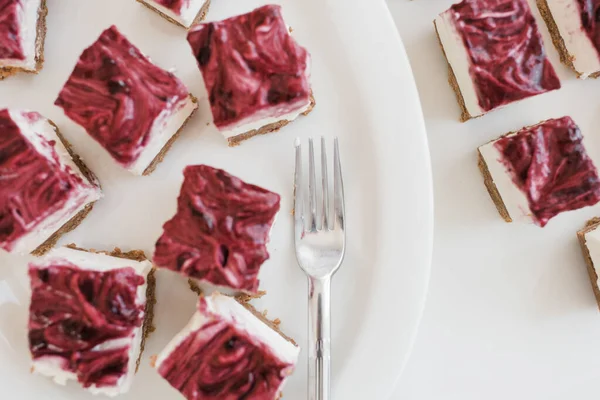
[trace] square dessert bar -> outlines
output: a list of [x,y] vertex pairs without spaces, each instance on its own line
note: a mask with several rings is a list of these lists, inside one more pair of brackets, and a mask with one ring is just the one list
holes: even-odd
[[188,41],[202,73],[210,104],[214,123],[231,147],[256,135],[277,131],[302,114],[307,115],[314,106],[310,82],[310,54],[294,40],[282,16],[280,6],[268,5],[246,14],[230,18],[223,21],[198,24],[188,34]]
[[154,364],[159,374],[188,400],[231,399],[247,399],[278,400],[285,381],[292,373],[298,360],[299,348],[288,338],[279,332],[277,326],[267,321],[251,307],[247,308],[232,298],[217,293],[209,297],[200,297],[198,304],[198,308],[186,327],[175,337],[157,357]]
[[72,151],[69,143],[65,140],[52,122],[36,112],[7,109],[1,109],[0,117],[0,249],[9,252],[42,254],[50,249],[63,234],[75,228],[82,221],[102,195],[100,187],[94,175]]
[[83,52],[74,70],[54,103],[63,109],[67,116],[82,127],[122,166],[137,175],[148,175],[155,169],[197,107],[197,102],[180,80],[171,73],[156,66],[120,33],[114,25],[103,32],[97,41]]
[[582,230],[578,231],[577,235],[586,264],[595,297],[600,309],[600,289],[599,284],[600,262],[600,230],[598,229],[600,226],[600,218],[592,218]]
[[158,13],[169,21],[188,29],[194,23],[204,20],[208,11],[210,4],[210,0],[136,0],[139,2]]
[[595,77],[600,76],[600,36],[598,36],[597,17],[598,1],[568,0],[537,0],[540,12],[548,27],[554,44],[560,55],[562,62],[573,69],[580,78]]
[[2,0],[0,4],[2,22],[0,32],[0,80],[21,71],[36,73],[42,69],[44,44],[46,33],[46,17],[47,13],[46,0]]
[[266,246],[268,242],[272,225],[280,208],[280,196],[264,189],[244,182],[222,170],[203,165],[186,167],[175,216],[164,224],[162,236],[157,241],[153,258],[155,265],[175,271],[198,282],[202,286],[233,294],[244,293],[256,293],[259,285],[258,274],[261,266],[269,257]]
[[115,396],[128,391],[141,356],[146,336],[153,330],[152,323],[155,284],[153,267],[141,251],[121,252],[118,248],[109,253],[88,251],[71,246],[54,250],[29,266],[29,275],[32,289],[28,329],[28,337],[34,372],[52,378],[57,383],[63,385],[70,380],[76,380],[91,393]]
[[524,128],[517,132],[508,134],[479,148],[479,167],[483,175],[485,184],[501,216],[508,222],[517,219],[532,221],[543,228],[551,218],[562,212],[579,209],[600,202],[600,181],[597,170],[592,161],[587,154],[582,141],[583,137],[579,128],[569,116],[557,119],[551,119],[533,126]]
[[560,88],[561,84],[550,62],[546,56],[542,39],[527,0],[464,0],[437,17],[434,22],[436,31],[449,68],[449,82],[456,95],[462,111],[461,120],[466,121],[513,102],[546,92]]

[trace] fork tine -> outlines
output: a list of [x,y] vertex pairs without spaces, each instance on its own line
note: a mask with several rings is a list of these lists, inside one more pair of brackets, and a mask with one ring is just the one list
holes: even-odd
[[341,164],[339,152],[339,144],[337,136],[334,140],[334,206],[335,220],[336,228],[344,229],[345,225],[345,215],[344,194],[343,181],[341,169]]
[[329,220],[330,209],[329,206],[329,187],[328,180],[327,159],[325,138],[322,135],[321,140],[321,160],[322,182],[322,206],[321,225],[322,229],[330,229]]
[[309,202],[308,231],[316,231],[317,215],[317,205],[316,182],[315,168],[314,153],[314,148],[313,139],[309,137]]
[[303,214],[304,204],[304,193],[302,189],[302,158],[301,143],[299,138],[297,138],[295,144],[295,163],[294,186],[294,216],[296,237],[299,238],[304,230],[304,218]]

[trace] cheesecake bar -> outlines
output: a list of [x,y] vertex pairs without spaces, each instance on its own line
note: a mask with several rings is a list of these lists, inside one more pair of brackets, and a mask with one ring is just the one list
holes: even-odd
[[156,12],[169,21],[185,28],[188,28],[196,22],[199,22],[205,19],[207,13],[210,5],[210,0],[136,0]]
[[600,37],[598,33],[597,19],[598,1],[566,0],[537,0],[538,8],[549,29],[553,42],[561,57],[561,61],[575,71],[580,78],[595,77],[600,76]]
[[5,0],[0,3],[1,22],[0,37],[0,80],[19,72],[37,73],[42,69],[44,58],[43,54],[46,31],[46,17],[47,13],[46,0]]
[[280,6],[267,5],[248,13],[221,21],[199,24],[193,27],[188,34],[188,40],[202,74],[210,103],[214,124],[232,147],[256,135],[277,131],[302,114],[307,115],[314,106],[310,82],[310,56],[307,50],[297,44],[283,18]]
[[99,184],[95,176],[72,150],[70,145],[52,122],[36,112],[11,109],[0,109],[0,249],[7,252],[42,254],[50,249],[63,234],[75,228],[91,210],[95,201],[101,198],[102,194]]
[[285,381],[292,373],[298,360],[299,348],[288,338],[280,333],[277,326],[267,321],[250,306],[245,306],[230,297],[219,294],[199,298],[197,310],[187,325],[166,347],[157,357],[154,364],[159,374],[188,400],[239,399],[274,400],[279,399]]
[[464,0],[438,16],[434,21],[435,29],[449,68],[449,82],[456,95],[462,112],[461,117],[462,121],[481,116],[488,112],[511,103],[536,95],[560,88],[561,84],[554,69],[546,55],[543,41],[527,0]]
[[266,246],[268,242],[272,225],[280,208],[280,196],[257,186],[246,183],[222,170],[203,165],[186,167],[175,216],[164,224],[163,233],[156,243],[153,260],[156,266],[172,270],[197,281],[206,292],[216,289],[229,294],[257,293],[259,284],[258,276],[261,265],[269,258]]
[[578,231],[577,235],[583,255],[585,260],[593,291],[599,307],[600,309],[600,289],[599,285],[600,263],[600,230],[598,229],[600,226],[600,218],[592,218],[582,230]]
[[71,246],[54,250],[28,267],[32,290],[28,329],[29,346],[33,361],[33,372],[53,379],[57,383],[64,386],[68,380],[76,380],[84,388],[94,394],[104,394],[112,397],[128,391],[137,368],[143,350],[145,337],[153,330],[152,323],[155,284],[153,267],[141,251],[121,252],[118,248],[111,253],[87,251]]
[[479,148],[479,167],[483,175],[485,184],[501,216],[508,222],[517,219],[532,222],[542,227],[552,218],[560,213],[593,205],[600,201],[600,181],[596,167],[584,149],[582,132],[569,116],[557,119],[551,119],[506,135]]
[[171,73],[155,65],[118,31],[117,27],[113,26],[103,32],[97,41],[84,51],[55,102],[69,118],[79,125],[107,151],[118,164],[137,175],[148,175],[154,170],[189,119],[197,108],[197,102],[180,80]]

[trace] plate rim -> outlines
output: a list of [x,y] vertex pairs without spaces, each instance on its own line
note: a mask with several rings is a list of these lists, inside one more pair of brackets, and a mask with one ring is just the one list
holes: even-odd
[[[421,241],[422,253],[419,268],[413,267],[410,276],[402,277],[410,279],[412,287],[410,296],[413,303],[411,314],[412,326],[403,325],[399,321],[389,317],[389,313],[399,302],[390,291],[394,289],[394,285],[381,278],[374,281],[375,288],[371,304],[391,304],[390,308],[382,307],[374,310],[369,306],[367,313],[374,311],[373,315],[366,316],[365,325],[386,318],[385,333],[375,333],[376,329],[366,329],[362,331],[355,345],[358,353],[356,359],[360,361],[373,362],[372,350],[380,350],[378,358],[387,371],[379,370],[371,385],[359,385],[351,389],[352,398],[375,398],[362,386],[380,387],[381,391],[376,398],[390,398],[396,387],[409,359],[418,334],[426,302],[430,280],[433,252],[434,230],[434,200],[432,167],[426,127],[420,99],[411,65],[405,47],[388,6],[384,0],[367,3],[359,0],[353,0],[352,8],[354,15],[353,20],[370,24],[371,42],[379,45],[379,53],[369,52],[376,61],[385,50],[386,56],[378,66],[388,66],[385,70],[393,80],[393,85],[388,85],[404,92],[406,98],[413,99],[410,109],[414,127],[418,127],[418,132],[410,132],[418,145],[419,158],[414,159],[420,170],[422,195],[420,197],[425,203],[418,213],[421,220],[421,236],[414,240]],[[378,348],[376,344],[381,338],[394,339],[398,334],[407,336],[404,345],[397,345],[396,349]],[[394,154],[388,142],[398,138],[388,137],[382,140],[381,135],[372,135],[381,139],[377,148],[377,154],[387,154],[383,162],[389,161]],[[393,258],[381,257],[382,267],[378,269],[387,275],[394,266]],[[382,168],[388,179],[381,179],[387,185],[394,176],[390,169]],[[390,202],[393,190],[388,187],[389,191],[384,191],[383,203]],[[348,8],[348,1],[332,0],[344,4]],[[338,390],[346,394],[345,388],[339,386]],[[396,75],[394,71],[403,71]],[[391,236],[387,242],[393,242]]]

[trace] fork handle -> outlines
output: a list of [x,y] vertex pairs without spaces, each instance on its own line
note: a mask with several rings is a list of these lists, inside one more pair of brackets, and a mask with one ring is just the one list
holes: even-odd
[[331,396],[331,343],[330,339],[331,333],[331,315],[330,317],[331,305],[331,277],[321,278],[309,277],[309,342],[308,347],[309,353],[308,378],[308,386],[309,400],[330,400]]

